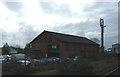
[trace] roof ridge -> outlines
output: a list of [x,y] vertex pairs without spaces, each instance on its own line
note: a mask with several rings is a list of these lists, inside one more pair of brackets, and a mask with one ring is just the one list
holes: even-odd
[[79,36],[68,34],[66,34],[55,32],[43,30],[46,32],[58,34],[70,36],[81,38],[87,38],[85,37]]
[[79,36],[67,34],[61,33],[51,31],[47,31],[45,30],[40,34],[36,37],[36,38],[31,41],[31,43],[38,37],[42,34],[45,33],[49,33],[50,34],[54,37],[62,41],[67,42],[79,43],[83,43],[94,44],[98,44],[94,42],[86,37]]

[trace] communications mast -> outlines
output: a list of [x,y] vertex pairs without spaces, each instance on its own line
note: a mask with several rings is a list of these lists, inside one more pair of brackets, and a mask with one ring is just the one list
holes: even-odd
[[105,26],[104,25],[104,19],[100,18],[100,22],[101,32],[101,50],[100,48],[101,52],[104,52],[104,27],[107,27]]

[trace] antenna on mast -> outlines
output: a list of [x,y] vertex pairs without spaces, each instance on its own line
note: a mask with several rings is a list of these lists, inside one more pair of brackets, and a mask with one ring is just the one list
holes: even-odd
[[101,32],[101,52],[104,52],[104,27],[106,27],[104,24],[104,19],[100,18],[100,22]]

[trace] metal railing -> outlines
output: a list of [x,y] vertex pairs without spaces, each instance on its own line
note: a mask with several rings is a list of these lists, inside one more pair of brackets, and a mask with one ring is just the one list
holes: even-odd
[[105,77],[111,75],[115,72],[120,69],[120,66],[118,67],[113,70],[109,72],[105,75],[102,77]]

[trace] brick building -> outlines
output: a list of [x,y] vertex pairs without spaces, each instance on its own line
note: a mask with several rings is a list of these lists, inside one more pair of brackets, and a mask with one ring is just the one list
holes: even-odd
[[94,42],[84,37],[81,37],[72,35],[64,34],[53,32],[47,31],[43,31],[42,33],[35,38],[30,42],[32,50],[28,51],[31,52],[28,54],[34,56],[34,58],[47,57],[68,57],[78,55],[85,56],[90,52],[94,53],[95,52],[99,52],[99,44],[97,44]]

